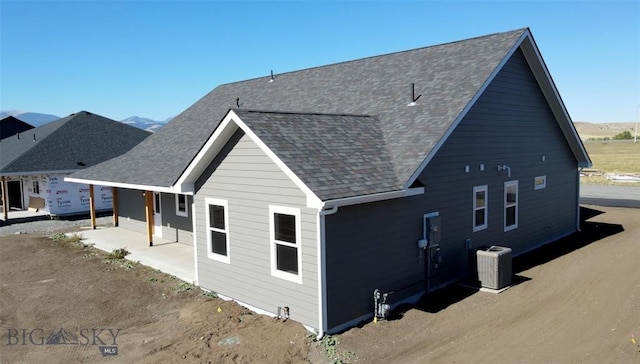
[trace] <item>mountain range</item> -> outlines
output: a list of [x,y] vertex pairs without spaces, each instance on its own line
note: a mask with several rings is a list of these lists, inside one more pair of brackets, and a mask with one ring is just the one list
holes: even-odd
[[[2,110],[0,113],[0,119],[1,119],[7,116],[13,116],[35,127],[38,127],[52,121],[59,119],[60,117],[56,115],[16,110]],[[136,116],[132,116],[119,121],[121,122],[153,133],[169,122],[173,118],[169,118],[165,120],[159,121],[147,118]]]

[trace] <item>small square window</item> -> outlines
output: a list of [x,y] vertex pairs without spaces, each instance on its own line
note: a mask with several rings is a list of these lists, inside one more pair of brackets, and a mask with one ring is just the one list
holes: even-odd
[[274,219],[275,239],[281,241],[285,242],[296,243],[295,222],[295,216],[277,213],[274,214]]
[[188,199],[186,195],[180,194],[176,194],[176,202],[175,200],[176,206],[176,215],[181,216],[188,217]]
[[546,176],[539,176],[534,178],[534,189],[537,190],[546,188]]

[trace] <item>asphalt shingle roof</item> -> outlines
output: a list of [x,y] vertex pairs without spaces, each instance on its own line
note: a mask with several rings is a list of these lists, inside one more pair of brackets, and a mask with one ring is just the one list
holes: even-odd
[[269,147],[319,198],[326,200],[349,194],[368,194],[386,191],[389,185],[396,185],[396,177],[393,171],[392,159],[385,144],[381,126],[377,118],[363,115],[314,114],[252,111],[239,109],[233,110],[249,128],[262,140],[270,140]]
[[22,133],[18,136],[9,137],[0,141],[0,174],[13,174],[22,173],[78,170],[91,166],[123,154],[149,136],[149,132],[85,111],[81,111]]
[[[94,168],[74,174],[76,178],[152,186],[169,187],[174,184],[230,109],[276,111],[281,113],[242,113],[242,119],[249,117],[262,141],[292,168],[309,187],[323,199],[355,196],[401,189],[524,33],[526,28],[466,40],[275,75],[272,81],[270,76],[219,86],[183,112],[153,135],[124,155]],[[421,96],[414,106],[407,106],[412,100],[412,83],[416,94]],[[330,180],[329,175],[343,174],[341,181]],[[348,154],[358,157],[351,158],[337,158]],[[267,126],[269,119],[275,125]],[[266,119],[258,122],[258,116]],[[304,128],[293,125],[304,124]]]
[[7,117],[0,119],[0,140],[34,128],[35,127],[23,121],[12,116],[7,116]]

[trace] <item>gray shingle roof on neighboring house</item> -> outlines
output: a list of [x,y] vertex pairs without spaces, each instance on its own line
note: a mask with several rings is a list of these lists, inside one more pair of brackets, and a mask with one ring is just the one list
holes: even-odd
[[[236,109],[242,120],[246,118],[264,143],[298,175],[319,196],[337,198],[400,190],[408,182],[492,75],[528,32],[528,28],[466,40],[291,72],[219,86],[183,112],[152,136],[121,157],[74,174],[74,178],[134,185],[169,188],[175,184],[230,109]],[[421,95],[414,106],[407,106],[412,100],[412,84],[416,96]],[[258,112],[243,110],[263,110]]]
[[152,133],[94,114],[85,111],[81,111],[30,130],[9,138],[0,141],[0,174],[4,175],[13,174],[29,174],[35,172],[54,172],[79,170],[99,163],[123,154]]
[[35,127],[13,116],[7,116],[7,117],[0,119],[0,140],[34,128]]

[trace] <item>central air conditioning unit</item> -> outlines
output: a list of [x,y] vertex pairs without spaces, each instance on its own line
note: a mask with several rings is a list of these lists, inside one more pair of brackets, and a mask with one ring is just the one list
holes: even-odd
[[512,280],[512,251],[509,247],[492,246],[485,250],[479,250],[476,252],[477,258],[477,267],[478,279],[482,287],[493,289],[501,289],[509,285]]

